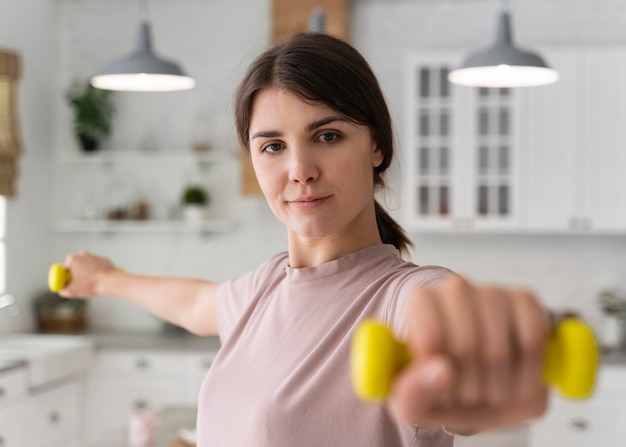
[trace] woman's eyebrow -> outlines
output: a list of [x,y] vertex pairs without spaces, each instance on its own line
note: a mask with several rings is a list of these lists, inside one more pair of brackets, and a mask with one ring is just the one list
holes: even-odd
[[318,128],[336,121],[347,122],[347,119],[337,115],[332,115],[313,122],[306,127],[306,131],[312,131]]
[[[306,131],[309,132],[314,130],[325,125],[338,121],[343,122],[347,122],[348,120],[338,115],[333,115],[315,121],[306,126]],[[257,132],[252,135],[251,140],[258,138],[274,138],[283,136],[282,132],[274,130],[268,130],[266,131],[261,131]]]
[[251,136],[251,140],[252,140],[256,138],[273,138],[282,136],[282,133],[278,131],[260,131]]

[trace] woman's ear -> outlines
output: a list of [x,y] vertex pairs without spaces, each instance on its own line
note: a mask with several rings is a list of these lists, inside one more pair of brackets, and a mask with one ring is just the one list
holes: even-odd
[[375,168],[379,166],[383,163],[384,159],[384,154],[382,149],[376,144],[375,144],[373,149],[372,156],[372,166]]

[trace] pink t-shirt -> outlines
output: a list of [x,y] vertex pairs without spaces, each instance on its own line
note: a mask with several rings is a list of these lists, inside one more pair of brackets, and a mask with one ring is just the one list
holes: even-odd
[[203,384],[199,399],[197,433],[199,447],[223,446],[228,447],[251,446],[286,447],[329,446],[392,446],[451,447],[454,439],[438,428],[417,428],[393,420],[384,405],[361,402],[354,394],[350,377],[349,355],[353,331],[361,320],[372,317],[385,321],[400,332],[400,317],[405,299],[413,287],[439,281],[451,272],[441,267],[419,267],[402,259],[394,246],[375,245],[317,267],[294,269],[289,267],[287,253],[277,255],[250,273],[221,284],[218,294],[218,324],[222,346]]

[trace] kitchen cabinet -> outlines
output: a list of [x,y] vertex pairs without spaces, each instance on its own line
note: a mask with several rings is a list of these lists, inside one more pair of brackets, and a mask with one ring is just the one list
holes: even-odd
[[[209,151],[205,153],[177,153],[173,151],[160,151],[111,149],[90,153],[62,151],[56,154],[55,161],[58,181],[56,185],[56,215],[55,230],[64,233],[182,233],[186,232],[202,234],[229,231],[233,225],[230,219],[210,217],[199,222],[186,221],[178,214],[183,188],[191,183],[198,184],[206,188],[210,196],[219,186],[220,175],[215,175],[219,167],[237,163],[237,156],[225,151]],[[148,218],[131,218],[131,209],[140,205],[147,208]],[[122,219],[110,219],[109,214],[121,210],[129,216]]]
[[531,425],[529,433],[529,442],[528,447],[552,447],[558,445],[562,445],[570,447],[622,447],[626,438],[626,384],[624,380],[626,376],[626,365],[620,365],[604,366],[599,372],[597,385],[592,397],[586,400],[567,400],[552,395],[549,409],[545,416]]
[[546,50],[546,58],[560,71],[560,81],[550,86],[528,90],[528,109],[525,113],[530,121],[529,135],[528,196],[526,226],[531,231],[581,232],[609,233],[626,231],[626,154],[623,148],[626,137],[626,128],[622,122],[626,112],[626,87],[622,84],[626,73],[626,48],[604,48],[594,48]]
[[27,445],[34,447],[66,447],[70,445],[79,445],[82,438],[82,433],[83,385],[82,381],[72,381],[41,392],[34,392],[27,403],[28,429]]
[[27,376],[27,367],[23,366],[0,372],[0,447],[59,447],[80,446],[82,438],[82,418],[83,394],[82,381],[76,377],[67,379],[39,388],[29,388]]
[[405,171],[407,228],[421,230],[448,231],[519,231],[533,233],[626,233],[626,152],[623,147],[626,140],[626,127],[622,122],[626,112],[626,47],[564,47],[544,49],[546,58],[560,73],[559,82],[547,86],[522,89],[480,89],[454,86],[447,82],[446,76],[456,57],[447,55],[420,55],[408,63],[407,164]]
[[215,355],[215,352],[198,352],[194,351],[178,352],[168,350],[130,349],[101,349],[97,355],[88,381],[87,392],[87,405],[86,423],[87,441],[93,443],[126,425],[129,416],[135,411],[143,409],[155,412],[169,406],[188,406],[195,407],[201,383]]
[[410,60],[408,66],[408,126],[406,164],[405,169],[407,228],[421,230],[450,231],[508,231],[520,229],[520,206],[522,190],[519,186],[521,172],[520,151],[525,136],[524,123],[519,113],[522,97],[516,89],[480,89],[457,86],[448,82],[447,74],[459,59],[458,55],[441,55],[421,55]]

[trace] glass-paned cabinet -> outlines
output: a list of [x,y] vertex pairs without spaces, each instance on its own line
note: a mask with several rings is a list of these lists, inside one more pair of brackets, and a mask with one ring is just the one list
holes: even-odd
[[410,59],[407,92],[408,109],[405,150],[408,166],[402,169],[407,189],[405,207],[408,227],[414,229],[451,230],[515,230],[519,224],[517,176],[519,167],[517,158],[518,140],[517,99],[515,90],[460,87],[449,83],[447,76],[457,59],[435,56]]

